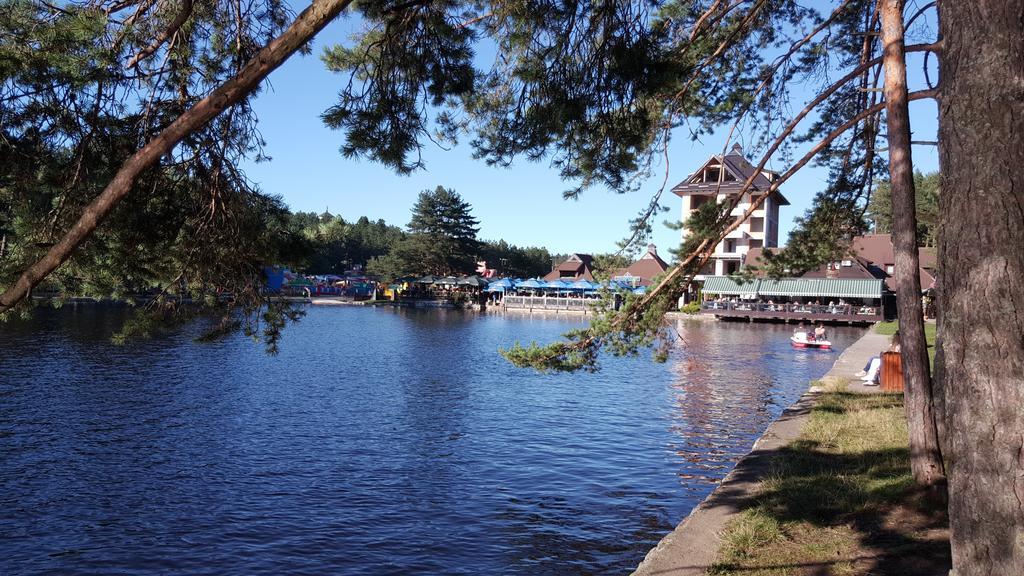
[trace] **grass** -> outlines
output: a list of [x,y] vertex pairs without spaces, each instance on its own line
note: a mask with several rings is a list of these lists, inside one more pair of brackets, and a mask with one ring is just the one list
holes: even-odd
[[747,504],[742,516],[727,528],[716,565],[709,572],[715,575],[750,575],[920,573],[948,562],[948,545],[941,533],[945,521],[941,507],[923,503],[916,497],[910,472],[906,423],[901,395],[826,392],[811,413],[799,438],[777,454],[772,475],[763,483],[760,494]]
[[[936,335],[937,327],[935,323],[926,322],[924,327],[929,357],[932,366],[934,366],[934,362]],[[874,330],[879,334],[886,335],[893,335],[897,331],[899,326],[898,321],[890,321],[877,323]]]
[[[889,321],[885,322],[880,322],[876,324],[875,329],[876,332],[883,335],[891,335],[895,333],[899,326],[898,321]],[[930,345],[934,344],[936,336],[936,324],[932,322],[925,322],[925,332],[927,340]]]

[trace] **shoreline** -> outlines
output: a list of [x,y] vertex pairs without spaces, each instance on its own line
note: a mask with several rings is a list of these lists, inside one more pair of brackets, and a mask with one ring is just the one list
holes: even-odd
[[[716,560],[721,546],[721,534],[728,524],[742,513],[744,503],[757,495],[761,482],[771,474],[773,454],[798,438],[811,410],[817,403],[823,391],[820,386],[812,386],[796,402],[787,408],[764,432],[713,492],[700,503],[668,534],[651,549],[633,572],[631,576],[705,576]],[[819,381],[823,383],[835,384],[851,380],[854,373],[862,367],[864,362],[879,351],[879,338],[887,345],[888,337],[877,334],[872,327],[865,334],[840,354],[829,371]],[[864,391],[877,392],[877,387]]]

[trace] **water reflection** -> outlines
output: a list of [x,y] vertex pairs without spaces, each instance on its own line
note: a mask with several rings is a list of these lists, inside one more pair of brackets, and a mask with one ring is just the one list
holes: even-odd
[[[701,484],[716,484],[749,449],[753,442],[777,415],[804,391],[807,380],[823,373],[813,370],[831,364],[835,353],[820,351],[793,351],[788,344],[789,328],[784,325],[760,324],[752,326],[721,324],[712,328],[697,322],[678,321],[676,328],[681,337],[672,371],[674,376],[671,385],[677,414],[670,428],[679,437],[671,449],[682,459],[678,474],[685,490],[703,495],[709,490]],[[848,330],[837,330],[836,338],[845,344],[854,333]]]
[[[682,322],[677,326],[685,341],[663,366],[643,358],[606,360],[599,374],[538,374],[513,368],[494,352],[515,342],[549,341],[580,324],[580,318],[476,315],[450,311],[312,309],[299,326],[287,331],[279,356],[269,357],[244,337],[196,346],[187,330],[120,348],[108,342],[123,317],[117,309],[84,307],[42,312],[32,321],[0,325],[0,573],[312,573],[490,573],[515,574],[628,572],[709,491],[775,416],[830,366],[835,354],[790,351],[787,327]],[[833,339],[839,350],[856,337],[856,330],[836,330]]]

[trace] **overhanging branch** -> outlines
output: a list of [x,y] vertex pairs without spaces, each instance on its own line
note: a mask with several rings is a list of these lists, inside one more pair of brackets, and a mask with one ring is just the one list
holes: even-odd
[[20,275],[17,280],[0,295],[0,313],[6,312],[28,295],[30,290],[69,258],[75,249],[83,243],[131,190],[138,176],[170,151],[182,140],[252,92],[263,79],[312,38],[349,5],[353,0],[314,0],[281,35],[266,45],[233,76],[180,116],[126,161],[100,195],[85,208],[77,221],[49,251]]
[[172,22],[147,46],[140,51],[128,61],[125,67],[129,69],[137,65],[144,59],[149,57],[165,43],[169,39],[174,36],[191,15],[193,8],[193,0],[183,0],[183,4],[180,11]]

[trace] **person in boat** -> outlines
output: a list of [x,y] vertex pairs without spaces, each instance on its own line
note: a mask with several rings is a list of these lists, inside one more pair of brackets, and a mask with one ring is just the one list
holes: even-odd
[[807,330],[802,322],[794,331],[793,337],[799,340],[809,340],[810,338]]
[[[869,386],[878,385],[881,365],[881,354],[870,359],[862,371],[855,375],[859,377]],[[898,329],[892,337],[890,342],[889,351],[898,353],[901,351],[900,336]]]
[[826,340],[826,331],[823,325],[820,322],[816,327],[814,331],[814,340],[818,341],[822,341]]

